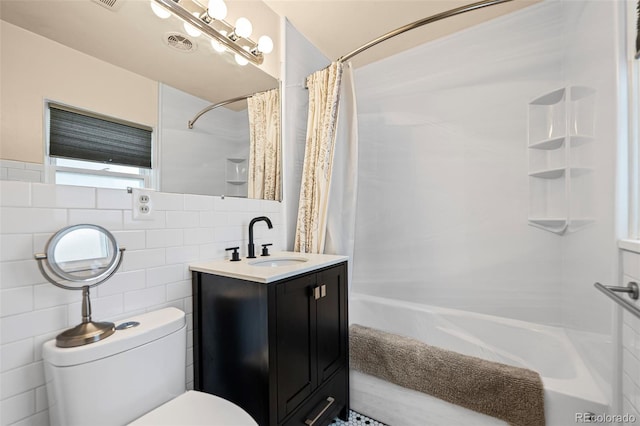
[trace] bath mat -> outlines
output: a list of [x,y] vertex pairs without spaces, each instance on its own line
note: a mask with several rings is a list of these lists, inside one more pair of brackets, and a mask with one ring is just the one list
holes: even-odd
[[378,377],[398,385],[422,392],[469,409],[501,419],[514,426],[544,426],[544,390],[539,374],[530,370],[493,362],[428,345],[417,340],[354,324],[350,328],[350,367],[361,372]]

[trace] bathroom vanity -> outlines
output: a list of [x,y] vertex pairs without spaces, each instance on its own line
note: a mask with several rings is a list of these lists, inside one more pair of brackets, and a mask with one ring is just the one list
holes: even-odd
[[335,417],[347,418],[349,406],[347,270],[347,257],[283,252],[271,256],[233,261],[202,262],[190,265],[193,281],[194,386],[196,390],[212,393],[235,403],[251,414],[259,425],[327,425]]

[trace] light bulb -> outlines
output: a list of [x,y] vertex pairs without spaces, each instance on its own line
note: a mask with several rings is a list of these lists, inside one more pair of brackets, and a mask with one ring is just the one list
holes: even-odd
[[214,50],[220,53],[224,52],[226,49],[227,48],[218,41],[214,39],[211,40],[211,45]]
[[243,66],[247,65],[249,61],[242,56],[236,53],[235,56],[235,60],[237,64]]
[[159,5],[153,0],[150,0],[150,5],[153,12],[156,16],[162,19],[166,19],[170,17],[171,13],[167,10]]
[[223,0],[209,0],[208,4],[207,13],[209,16],[217,20],[222,20],[226,17],[227,13],[227,6]]
[[273,51],[274,45],[272,40],[269,36],[263,35],[258,40],[258,44],[257,46],[259,51],[263,53],[267,54]]
[[246,18],[242,17],[238,18],[235,24],[235,29],[234,31],[236,35],[240,37],[247,38],[251,35],[252,31],[252,23]]
[[[187,33],[191,36],[193,37],[197,37],[201,35],[201,31],[190,24],[186,22],[184,24],[184,28]],[[193,15],[198,19],[198,13],[194,11]]]
[[[220,53],[224,52],[227,50],[224,44],[223,44],[217,40],[213,39],[212,38],[211,43],[211,44],[214,50]],[[219,31],[222,36],[226,37],[227,33],[227,31],[223,30]]]

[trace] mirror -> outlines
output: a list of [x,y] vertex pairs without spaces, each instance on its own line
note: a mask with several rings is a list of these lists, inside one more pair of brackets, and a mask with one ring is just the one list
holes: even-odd
[[120,258],[120,250],[114,237],[108,230],[96,225],[82,224],[68,227],[62,229],[52,236],[47,245],[45,258],[48,266],[55,275],[62,279],[76,284],[67,284],[53,283],[61,287],[74,289],[84,286],[93,281],[104,281],[113,273],[118,266]]
[[[278,90],[265,91],[252,97],[227,104],[234,109],[221,106],[197,116],[198,112],[207,111],[209,103],[169,86],[161,85],[161,131],[159,137],[161,141],[160,162],[160,189],[165,192],[189,193],[280,200],[280,191],[270,191],[269,186],[275,181],[280,189],[280,149],[271,147],[280,145],[280,106]],[[194,123],[190,129],[187,123]]]
[[52,237],[47,246],[47,257],[50,268],[60,277],[70,282],[83,283],[104,278],[112,272],[118,261],[118,245],[112,234],[105,229],[95,225],[75,225],[60,230]]
[[[75,347],[99,341],[115,333],[115,325],[110,322],[94,322],[91,318],[90,288],[99,285],[111,277],[118,269],[121,264],[123,257],[124,248],[119,248],[114,236],[106,229],[96,225],[81,224],[63,228],[51,237],[47,244],[46,254],[38,253],[34,255],[40,271],[47,280],[58,287],[69,290],[82,290],[82,322],[78,325],[59,334],[56,338],[56,346],[61,347]],[[64,280],[65,284],[58,282],[56,278]],[[56,277],[51,277],[49,271]]]
[[[2,20],[89,55],[157,82],[192,97],[184,112],[186,119],[179,124],[187,131],[187,122],[205,106],[237,97],[279,88],[279,81],[271,75],[279,75],[280,69],[278,48],[279,17],[263,3],[256,1],[230,2],[227,21],[231,22],[241,15],[249,17],[253,23],[255,38],[267,33],[273,40],[276,47],[273,52],[265,56],[265,63],[259,67],[250,64],[239,67],[232,54],[214,52],[209,40],[202,36],[197,38],[186,35],[182,21],[175,17],[160,19],[152,13],[149,0],[132,1],[124,0],[101,1],[35,0],[1,0],[0,7]],[[227,163],[207,164],[208,169],[216,168],[215,174],[223,176],[221,189],[204,188],[205,180],[191,180],[198,185],[189,186],[189,182],[183,182],[175,189],[165,185],[161,177],[158,189],[162,191],[212,195],[231,195],[244,196],[245,192],[234,186],[235,193],[231,192],[224,177]],[[164,167],[175,168],[172,161],[180,156],[163,155],[165,146],[161,134],[165,132],[163,119],[158,119],[157,134],[160,175]],[[239,158],[235,155],[215,155],[216,140],[208,144],[198,143],[200,151],[190,151],[190,157]],[[201,117],[192,131],[181,134],[182,147],[189,146],[190,140],[210,118],[210,112]],[[225,106],[219,109],[246,115],[246,104],[240,103]],[[220,132],[227,134],[235,132],[234,121],[216,123]],[[54,95],[59,101],[64,102],[65,91]],[[246,136],[241,142],[248,153],[249,141]],[[176,34],[185,35],[187,39],[176,38]],[[93,70],[87,69],[86,74],[93,75]],[[45,91],[56,93],[60,88]],[[166,100],[160,99],[159,104],[163,104]],[[193,0],[182,0],[187,4]],[[102,101],[97,98],[96,106]],[[28,55],[38,55],[37,51]],[[102,77],[98,75],[97,84]]]

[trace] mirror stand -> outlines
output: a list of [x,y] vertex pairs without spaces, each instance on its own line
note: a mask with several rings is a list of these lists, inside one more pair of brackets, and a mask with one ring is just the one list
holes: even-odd
[[65,348],[79,346],[99,341],[109,336],[115,332],[115,327],[114,323],[108,322],[95,322],[91,320],[91,306],[89,292],[90,286],[82,286],[82,323],[59,334],[56,338],[56,346]]
[[[82,290],[82,323],[59,334],[56,338],[56,346],[64,348],[75,347],[97,342],[110,336],[115,332],[115,324],[110,322],[92,322],[91,315],[90,288],[99,285],[111,277],[119,268],[122,262],[125,248],[119,248],[115,239],[106,229],[93,225],[75,225],[61,230],[52,237],[47,246],[47,253],[38,253],[34,255],[41,273],[48,281],[58,287],[69,290]],[[56,260],[56,247],[64,237],[73,232],[88,229],[101,233],[110,245],[109,253],[106,264],[96,268],[93,264],[84,264],[79,268],[77,258],[74,264],[75,270],[71,271],[66,270],[62,267],[63,263]],[[52,275],[72,283],[81,283],[81,285],[73,286],[58,282]],[[92,266],[98,271],[92,274]],[[82,259],[95,261],[94,258]],[[78,242],[76,237],[74,244]]]

